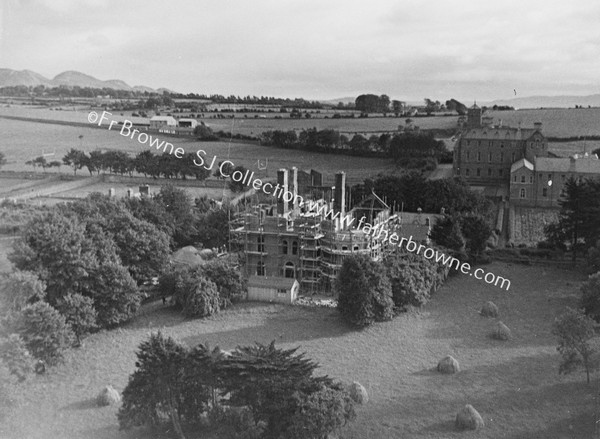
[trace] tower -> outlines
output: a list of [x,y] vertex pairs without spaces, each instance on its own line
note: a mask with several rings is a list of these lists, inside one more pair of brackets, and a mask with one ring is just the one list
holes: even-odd
[[477,128],[482,126],[482,109],[476,105],[475,101],[474,105],[467,110],[467,128]]

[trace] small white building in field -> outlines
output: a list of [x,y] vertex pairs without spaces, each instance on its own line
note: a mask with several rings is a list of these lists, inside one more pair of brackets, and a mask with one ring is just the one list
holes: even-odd
[[271,277],[257,276],[253,275],[248,278],[248,300],[266,302],[272,302],[288,304],[292,304],[297,298],[299,288],[299,284],[297,280],[292,278],[278,277]]
[[198,125],[198,121],[196,119],[186,118],[182,118],[178,120],[178,125],[179,127],[188,128],[194,128]]
[[177,126],[177,122],[176,119],[170,116],[153,116],[150,120],[150,129],[154,129],[173,128]]

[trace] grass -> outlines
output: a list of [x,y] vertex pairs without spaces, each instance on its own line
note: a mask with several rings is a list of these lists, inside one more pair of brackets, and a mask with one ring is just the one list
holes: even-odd
[[[575,292],[581,277],[571,272],[496,263],[486,267],[496,274],[511,278],[513,288],[508,292],[502,292],[471,277],[461,276],[451,278],[422,312],[405,314],[390,322],[378,324],[361,331],[352,330],[343,323],[335,310],[246,303],[208,319],[187,320],[156,303],[148,305],[136,320],[119,329],[96,334],[85,340],[83,347],[68,353],[65,364],[54,369],[46,376],[34,377],[22,386],[22,406],[0,429],[0,438],[133,438],[150,437],[143,431],[119,432],[115,407],[97,408],[90,401],[107,383],[122,391],[134,369],[136,347],[152,332],[158,330],[190,345],[205,342],[227,349],[257,341],[267,343],[272,340],[286,348],[298,346],[322,365],[320,372],[350,382],[357,380],[368,390],[370,401],[358,409],[358,419],[342,431],[345,439],[380,438],[556,438],[590,438],[593,433],[593,387],[586,386],[584,376],[578,373],[566,377],[558,375],[558,356],[550,329],[553,319],[567,305],[575,305]],[[512,329],[513,339],[499,343],[487,337],[495,322],[478,315],[481,304],[491,299],[499,306],[503,321]],[[476,433],[460,433],[454,429],[454,416],[466,404],[472,404],[484,419],[487,427]],[[461,363],[461,373],[449,376],[434,372],[437,361],[446,355],[453,355]]]

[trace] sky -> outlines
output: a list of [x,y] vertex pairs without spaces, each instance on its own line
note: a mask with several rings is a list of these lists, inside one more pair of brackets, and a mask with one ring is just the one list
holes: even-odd
[[183,0],[175,1],[129,0],[0,0],[0,68],[29,69],[50,78],[66,70],[76,70],[103,80],[120,79],[131,85],[144,85],[156,88],[164,87],[180,92],[330,99],[356,96],[362,93],[386,94],[394,99],[421,103],[424,97],[442,101],[452,98],[467,102],[540,95],[584,95],[600,93],[600,3],[596,0],[546,1],[528,0],[498,0],[493,2],[472,0]]

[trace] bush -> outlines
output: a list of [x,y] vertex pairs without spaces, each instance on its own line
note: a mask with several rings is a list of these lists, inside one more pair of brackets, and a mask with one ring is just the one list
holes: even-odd
[[0,342],[0,358],[9,370],[11,374],[15,376],[20,381],[24,381],[33,368],[33,360],[22,338],[17,334],[12,334],[8,337]]
[[431,294],[442,285],[448,275],[449,267],[434,262],[415,254],[409,253],[397,253],[387,256],[383,263],[386,268],[386,273],[390,280],[392,289],[393,300],[396,307],[401,309],[411,306],[420,307],[426,304],[430,299]]
[[393,305],[391,285],[380,264],[373,261],[366,255],[355,255],[345,258],[338,274],[335,286],[338,297],[338,309],[346,320],[357,327],[367,326],[376,321],[391,320],[393,313]]
[[582,293],[581,302],[581,306],[586,314],[597,322],[600,322],[600,271],[590,277],[583,285],[581,289]]
[[74,335],[70,327],[66,322],[65,317],[61,315],[58,311],[45,302],[38,302],[24,308],[21,313],[19,333],[26,345],[29,352],[36,358],[41,360],[50,365],[54,365],[61,361],[63,353],[66,349],[72,345]]

